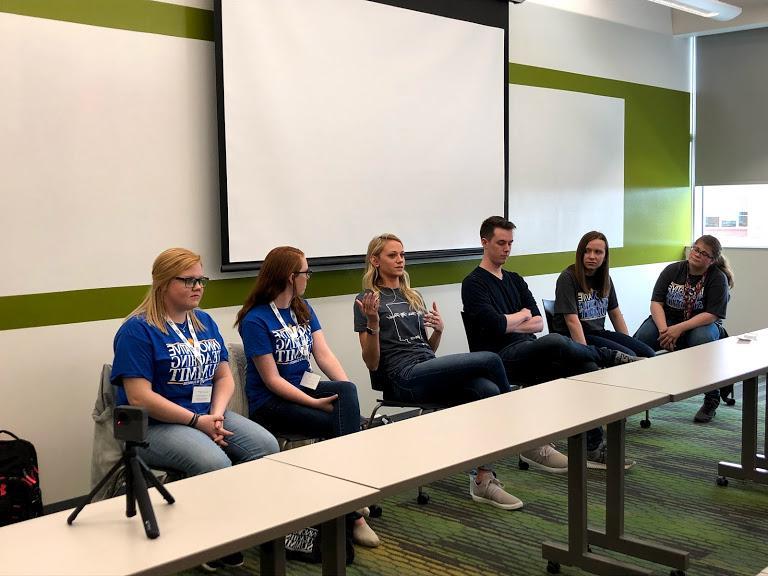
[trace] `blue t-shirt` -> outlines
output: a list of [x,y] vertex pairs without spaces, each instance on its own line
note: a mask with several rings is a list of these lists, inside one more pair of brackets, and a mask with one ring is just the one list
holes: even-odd
[[[204,327],[204,331],[196,330],[200,346],[202,364],[198,361],[190,344],[182,342],[174,331],[168,326],[168,334],[164,334],[156,327],[147,323],[143,316],[134,316],[125,321],[116,334],[114,341],[114,358],[111,377],[113,384],[118,385],[117,405],[128,403],[122,383],[123,378],[144,378],[152,384],[152,390],[165,398],[197,414],[208,414],[211,402],[192,403],[193,389],[198,386],[213,386],[213,376],[220,362],[228,360],[227,350],[216,324],[208,314],[196,309],[195,314]],[[176,324],[184,336],[191,339],[187,323]],[[158,422],[150,419],[150,423]]]
[[280,376],[298,388],[304,373],[311,369],[309,359],[312,350],[313,340],[312,333],[322,328],[312,307],[305,301],[309,309],[310,317],[308,324],[299,325],[295,335],[290,328],[297,324],[290,314],[290,308],[278,309],[280,314],[289,330],[285,329],[274,313],[269,304],[257,305],[244,316],[239,326],[239,330],[247,359],[246,390],[251,414],[266,402],[275,396],[266,386],[254,364],[253,357],[268,354],[273,355]]

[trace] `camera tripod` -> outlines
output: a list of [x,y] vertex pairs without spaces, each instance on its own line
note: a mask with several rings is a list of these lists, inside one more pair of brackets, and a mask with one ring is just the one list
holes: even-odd
[[168,490],[161,484],[136,452],[136,447],[147,447],[148,443],[127,441],[121,458],[70,515],[66,520],[70,526],[86,505],[92,502],[95,496],[113,475],[121,468],[125,468],[126,502],[126,516],[130,518],[136,515],[136,507],[137,501],[146,536],[151,539],[157,538],[160,534],[157,522],[148,493],[148,484],[155,487],[164,498],[168,504],[173,504],[175,500]]

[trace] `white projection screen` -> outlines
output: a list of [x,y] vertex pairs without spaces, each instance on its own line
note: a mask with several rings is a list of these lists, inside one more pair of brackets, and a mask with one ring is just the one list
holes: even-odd
[[360,261],[371,237],[390,231],[401,237],[411,258],[452,257],[477,253],[479,224],[486,216],[506,213],[507,42],[508,4],[497,0],[463,0],[442,8],[429,1],[309,0],[219,0],[215,2],[223,270],[256,269],[271,248],[284,244],[301,248],[313,264],[345,264]]

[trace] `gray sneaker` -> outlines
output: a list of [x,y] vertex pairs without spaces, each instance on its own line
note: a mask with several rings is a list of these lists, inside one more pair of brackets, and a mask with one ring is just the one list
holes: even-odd
[[530,465],[531,467],[552,473],[566,473],[568,469],[568,458],[564,455],[555,449],[553,444],[545,444],[545,445],[520,453],[520,459]]
[[487,503],[506,510],[515,510],[523,507],[523,502],[503,489],[503,484],[495,478],[492,474],[488,474],[482,482],[478,484],[475,476],[470,475],[470,495],[475,502]]
[[[599,447],[591,451],[587,451],[587,468],[590,469],[606,470],[607,466],[606,458],[607,448],[607,443],[603,442]],[[625,457],[624,465],[624,469],[627,470],[633,467],[636,463],[636,461],[626,458]]]

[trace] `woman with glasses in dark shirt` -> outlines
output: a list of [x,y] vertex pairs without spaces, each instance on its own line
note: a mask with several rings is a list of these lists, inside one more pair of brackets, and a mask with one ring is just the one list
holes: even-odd
[[[687,259],[667,266],[660,275],[653,290],[650,308],[651,314],[640,327],[634,337],[656,350],[674,351],[718,340],[724,332],[721,321],[725,319],[730,289],[734,286],[733,273],[722,253],[722,248],[718,239],[710,235],[705,235],[698,238],[691,248]],[[719,390],[707,392],[703,405],[694,418],[696,422],[710,422],[720,402]]]
[[[238,314],[235,323],[241,336],[247,359],[246,390],[251,418],[275,433],[296,433],[312,437],[331,438],[360,431],[360,412],[356,386],[349,381],[346,373],[327,343],[315,312],[303,296],[312,273],[303,252],[296,248],[284,246],[272,249],[264,261],[255,284]],[[380,544],[376,535],[360,517],[352,532],[356,543],[372,547]],[[329,380],[321,380],[321,375],[313,372],[310,363],[311,354]]]

